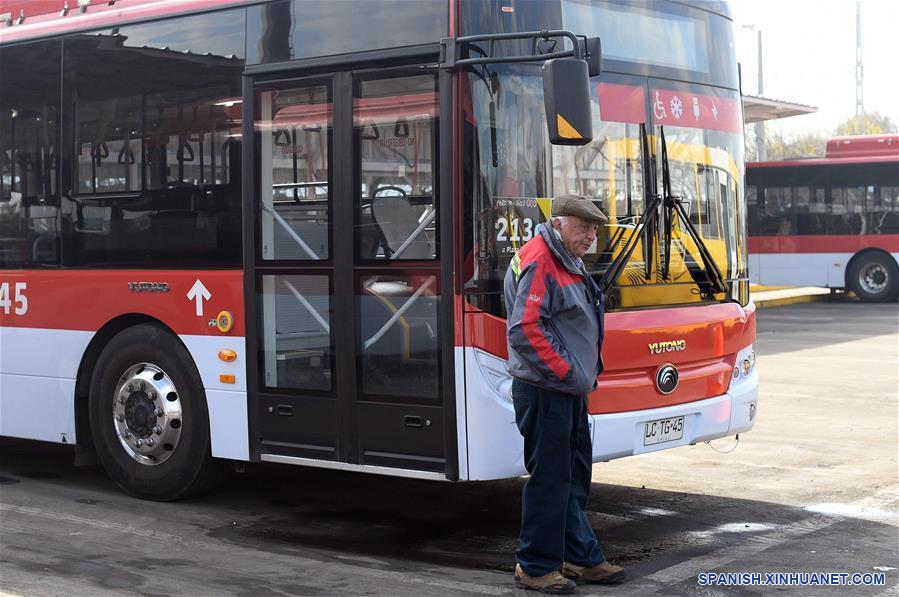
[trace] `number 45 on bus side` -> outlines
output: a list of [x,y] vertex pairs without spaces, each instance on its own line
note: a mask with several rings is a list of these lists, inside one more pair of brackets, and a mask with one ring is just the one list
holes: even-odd
[[[10,314],[11,307],[16,315],[23,315],[27,312],[28,306],[28,301],[25,292],[27,285],[25,282],[18,282],[14,283],[14,295],[11,301],[10,292],[10,282],[2,282],[0,285],[0,307],[5,315]],[[15,307],[13,309],[13,303],[15,303]]]

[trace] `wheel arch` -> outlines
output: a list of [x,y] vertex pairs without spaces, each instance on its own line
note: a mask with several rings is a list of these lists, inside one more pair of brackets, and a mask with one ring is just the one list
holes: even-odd
[[[154,324],[167,331],[187,350],[183,342],[173,330],[164,322],[157,318],[142,313],[130,313],[117,316],[107,322],[94,334],[83,354],[77,371],[75,393],[75,420],[77,444],[82,451],[93,451],[93,439],[90,425],[89,408],[89,398],[91,379],[100,355],[111,339],[121,332],[131,327],[142,324]],[[195,364],[191,355],[191,365],[196,368]]]

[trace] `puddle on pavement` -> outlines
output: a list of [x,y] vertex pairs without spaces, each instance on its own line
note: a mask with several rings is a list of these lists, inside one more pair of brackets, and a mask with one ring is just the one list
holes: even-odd
[[240,541],[250,538],[276,543],[354,552],[376,559],[380,557],[408,559],[434,564],[508,571],[512,570],[518,531],[517,513],[513,524],[509,524],[510,520],[498,520],[487,515],[470,517],[463,526],[456,520],[437,517],[430,520],[413,517],[405,517],[382,511],[367,510],[341,511],[303,510],[288,518],[268,518],[253,522],[219,527],[213,534]]

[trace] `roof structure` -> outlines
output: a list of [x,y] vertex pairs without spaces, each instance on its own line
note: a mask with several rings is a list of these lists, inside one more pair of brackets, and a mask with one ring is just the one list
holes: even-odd
[[743,95],[744,123],[748,124],[806,114],[818,112],[818,107],[758,96]]

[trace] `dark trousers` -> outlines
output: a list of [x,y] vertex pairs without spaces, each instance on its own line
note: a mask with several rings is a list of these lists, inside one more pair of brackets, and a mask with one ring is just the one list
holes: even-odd
[[587,418],[587,401],[585,396],[579,397],[545,389],[514,379],[512,390],[517,425],[524,438],[524,462],[530,476],[522,491],[522,525],[516,559],[529,576],[542,576],[560,568],[564,561],[581,566],[594,566],[605,559],[585,512],[591,481],[592,447]]

